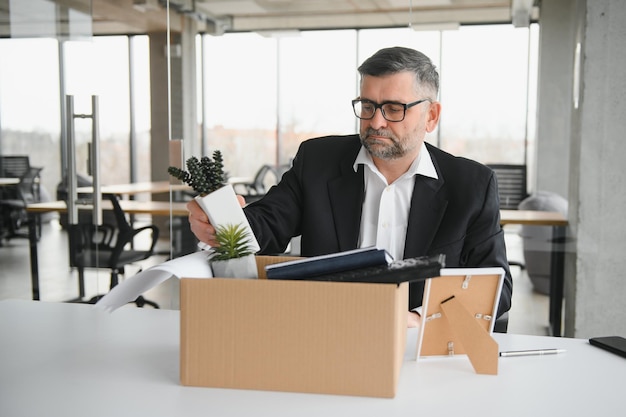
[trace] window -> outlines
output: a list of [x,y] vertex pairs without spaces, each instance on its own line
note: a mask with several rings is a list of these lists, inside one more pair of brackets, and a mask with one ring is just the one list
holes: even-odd
[[444,32],[442,44],[441,85],[442,118],[440,123],[441,147],[454,154],[463,156],[485,163],[503,163],[526,164],[525,146],[529,130],[527,126],[529,101],[529,29],[515,29],[510,25],[464,26],[457,31]]
[[[534,144],[534,121],[538,28],[536,24],[529,28],[515,28],[510,25],[467,26],[456,30],[434,31],[417,31],[407,28],[322,31],[303,32],[296,36],[271,38],[253,34],[228,34],[218,37],[206,36],[205,49],[207,119],[210,146],[222,149],[236,161],[229,162],[233,175],[252,176],[262,164],[284,163],[294,156],[300,142],[312,137],[333,134],[349,134],[357,131],[358,123],[351,110],[350,101],[359,94],[357,66],[378,49],[390,46],[407,46],[421,51],[431,58],[440,71],[440,100],[443,106],[441,124],[425,139],[449,152],[485,163],[526,163],[528,148]],[[249,103],[262,103],[255,108]]]
[[53,193],[60,178],[60,109],[58,59],[58,42],[54,39],[40,38],[36,39],[0,39],[0,117],[0,153],[7,155],[30,155],[30,165],[44,167],[41,176],[43,193]]

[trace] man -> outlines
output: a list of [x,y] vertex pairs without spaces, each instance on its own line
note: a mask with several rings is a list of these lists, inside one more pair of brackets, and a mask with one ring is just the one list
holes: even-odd
[[[510,309],[512,286],[500,218],[496,178],[492,171],[479,163],[450,155],[424,142],[425,135],[436,129],[442,106],[436,101],[439,86],[438,73],[428,57],[410,48],[395,47],[380,50],[358,67],[361,78],[360,96],[352,102],[355,114],[360,120],[360,135],[336,136],[311,139],[301,144],[290,170],[286,172],[277,186],[271,188],[264,198],[247,206],[244,210],[261,248],[261,253],[279,253],[285,250],[292,237],[301,235],[301,255],[313,256],[375,245],[386,249],[397,259],[444,253],[447,267],[504,267],[506,274],[498,310],[498,317]],[[191,201],[188,205],[191,229],[200,241],[213,246],[215,230],[197,204]],[[422,304],[423,283],[411,283],[408,307],[413,310]],[[420,322],[417,312],[408,311],[408,326],[415,326]]]

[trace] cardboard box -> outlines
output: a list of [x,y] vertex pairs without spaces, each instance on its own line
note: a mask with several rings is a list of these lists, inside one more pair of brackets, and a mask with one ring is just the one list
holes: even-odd
[[211,279],[181,279],[180,297],[181,319],[180,376],[182,385],[195,386],[383,397],[395,397],[406,341],[406,316],[408,308],[408,285],[268,280],[264,279],[264,265],[294,258],[258,256],[259,280],[215,278]]

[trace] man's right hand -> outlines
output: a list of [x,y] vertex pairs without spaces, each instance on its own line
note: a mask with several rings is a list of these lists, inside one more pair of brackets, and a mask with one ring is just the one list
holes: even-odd
[[[202,242],[212,247],[219,246],[215,238],[215,228],[210,222],[205,212],[194,199],[187,203],[186,207],[189,212],[188,219],[190,224],[190,228],[192,232],[200,242]],[[242,207],[245,206],[245,200],[242,195],[237,195],[239,202]]]

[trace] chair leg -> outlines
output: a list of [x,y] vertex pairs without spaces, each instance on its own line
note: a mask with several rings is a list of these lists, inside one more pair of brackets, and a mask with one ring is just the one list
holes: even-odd
[[120,272],[116,269],[112,269],[111,273],[110,284],[110,289],[111,289],[117,285],[118,285],[119,281],[119,277],[118,275]]
[[158,304],[155,302],[145,299],[143,296],[139,296],[134,302],[138,308],[143,308],[146,304],[151,306],[156,309],[160,308]]

